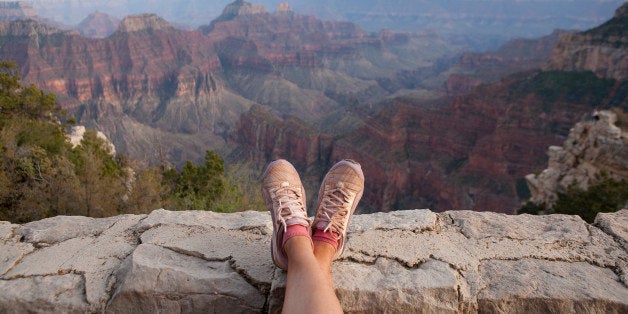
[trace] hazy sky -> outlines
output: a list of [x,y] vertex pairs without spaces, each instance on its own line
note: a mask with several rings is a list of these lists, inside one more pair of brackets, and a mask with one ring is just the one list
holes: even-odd
[[[598,25],[612,17],[615,10],[625,2],[622,0],[287,0],[296,13],[312,15],[328,20],[349,20],[357,23],[366,29],[374,31],[384,28],[403,30],[417,30],[426,28],[443,29],[453,22],[452,31],[464,30],[464,23],[471,23],[477,26],[485,25],[483,32],[499,32],[506,27],[519,28],[521,33],[528,27],[530,36],[550,33],[555,28],[572,29],[586,29]],[[155,13],[173,23],[186,24],[194,28],[199,26],[208,24],[219,15],[232,0],[41,0],[26,0],[43,16],[70,25],[78,24],[84,18],[95,11],[104,12],[119,18],[130,14]],[[272,14],[282,0],[256,0],[247,2],[263,4]]]

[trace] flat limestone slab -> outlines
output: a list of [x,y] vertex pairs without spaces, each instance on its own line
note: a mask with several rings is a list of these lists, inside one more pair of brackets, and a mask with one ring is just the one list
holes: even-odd
[[5,222],[0,222],[0,245],[2,249],[0,249],[0,275],[4,274],[16,265],[25,256],[30,253],[36,248],[31,244],[20,241],[21,237],[14,231],[21,226]]
[[624,249],[628,250],[628,209],[624,209],[615,213],[602,213],[598,214],[595,220],[594,224],[603,230],[610,235],[614,236],[622,245]]
[[573,263],[528,259],[523,259],[514,261],[494,260],[489,260],[480,264],[480,277],[483,283],[478,299],[479,307],[489,312],[497,312],[501,309],[515,309],[522,313],[581,313],[585,312],[598,313],[611,313],[626,307],[626,300],[628,300],[628,290],[621,282],[617,281],[612,270],[595,266],[582,262]]
[[231,267],[228,261],[208,261],[204,259],[180,253],[151,244],[140,244],[116,275],[119,281],[118,286],[106,311],[114,313],[134,313],[141,312],[150,313],[197,312],[201,309],[219,309],[226,313],[242,313],[261,312],[266,299],[264,294],[248,283],[235,271]]
[[75,274],[64,274],[66,275],[48,276],[37,276],[25,278],[18,278],[10,280],[0,280],[0,312],[5,313],[50,313],[54,312],[77,313],[83,313],[87,311],[88,305],[84,294],[85,280],[81,275]]
[[[626,249],[628,210],[600,215],[592,226],[578,217],[562,215],[538,216],[456,211],[437,213],[426,210],[409,210],[354,216],[349,229],[345,253],[333,264],[332,275],[336,291],[344,310],[349,313],[468,312],[628,312],[628,253]],[[285,289],[286,272],[273,266],[269,250],[272,225],[268,212],[247,212],[228,214],[205,212],[157,210],[148,215],[127,215],[98,219],[83,217],[54,217],[22,225],[0,222],[0,312],[136,313],[183,312],[275,313],[281,311]]]

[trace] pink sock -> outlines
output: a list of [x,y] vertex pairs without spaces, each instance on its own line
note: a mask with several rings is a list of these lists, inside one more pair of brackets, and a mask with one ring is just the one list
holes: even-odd
[[308,231],[308,228],[302,225],[298,224],[296,224],[288,226],[286,231],[283,235],[282,242],[282,247],[284,247],[287,240],[295,236],[305,236],[309,238],[311,238],[311,237]]
[[332,231],[326,232],[320,229],[314,229],[314,232],[312,238],[315,241],[320,241],[325,242],[330,244],[337,250],[338,246],[338,242],[339,234],[335,232]]

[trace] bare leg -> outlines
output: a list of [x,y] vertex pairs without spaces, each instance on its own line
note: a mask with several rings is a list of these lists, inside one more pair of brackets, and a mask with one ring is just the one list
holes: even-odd
[[[309,238],[299,236],[288,239],[284,247],[288,260],[288,268],[286,284],[286,290],[283,307],[283,313],[342,313],[342,309],[333,289],[331,275],[331,263],[334,252],[334,248],[330,245],[326,243],[314,242],[315,252],[319,252],[316,256],[312,250],[312,245]],[[319,262],[320,258],[323,262]]]
[[331,267],[333,259],[335,252],[335,248],[330,244],[326,242],[318,241],[313,241],[314,249],[314,255],[317,260],[319,265],[324,273],[328,275],[329,282],[332,282],[331,275]]

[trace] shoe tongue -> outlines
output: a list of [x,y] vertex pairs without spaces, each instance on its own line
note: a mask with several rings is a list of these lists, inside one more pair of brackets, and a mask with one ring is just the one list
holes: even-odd
[[290,187],[290,186],[288,182],[283,182],[281,185],[282,189],[280,189],[277,193],[278,196],[291,196],[300,197],[299,193],[296,192],[295,188],[287,188]]
[[318,221],[316,225],[314,227],[317,229],[324,230],[330,222],[320,221]]
[[344,188],[345,186],[343,182],[341,181],[340,181],[336,183],[336,184],[333,188],[335,189],[333,193],[332,194],[338,197],[344,201],[345,197],[345,196],[340,190]]
[[303,218],[299,217],[296,217],[286,220],[286,225],[288,226],[296,224],[302,225],[307,227],[308,225],[309,227],[309,221]]

